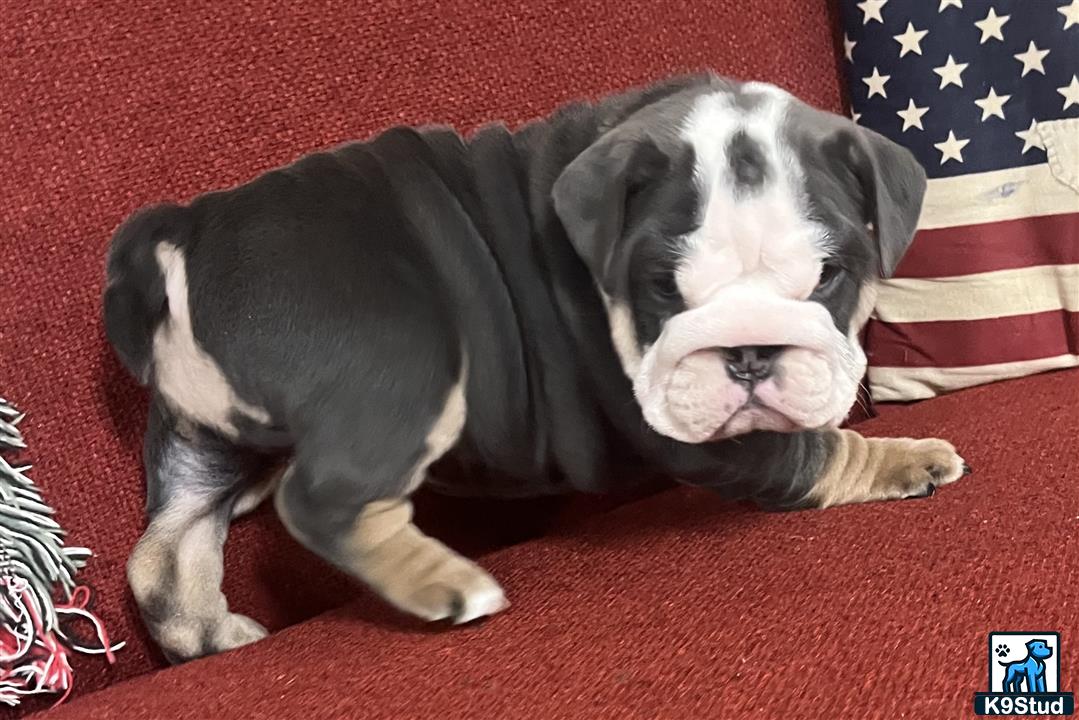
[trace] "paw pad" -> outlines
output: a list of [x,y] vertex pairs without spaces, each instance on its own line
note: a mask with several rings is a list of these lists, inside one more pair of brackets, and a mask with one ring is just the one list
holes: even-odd
[[1002,658],[1007,656],[1009,651],[1007,645],[1003,644],[998,644],[995,649],[995,653],[998,657]]

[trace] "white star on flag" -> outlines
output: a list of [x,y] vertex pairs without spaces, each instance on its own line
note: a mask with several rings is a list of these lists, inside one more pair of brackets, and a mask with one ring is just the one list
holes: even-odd
[[1014,134],[1025,142],[1021,152],[1025,155],[1031,148],[1046,149],[1037,130],[1037,121],[1032,119],[1030,126],[1026,131],[1018,131]]
[[1074,0],[1068,5],[1057,8],[1058,12],[1065,16],[1065,20],[1064,29],[1067,30],[1073,25],[1079,25],[1079,0]]
[[968,67],[969,63],[956,63],[953,57],[949,54],[946,64],[932,69],[941,77],[940,90],[952,84],[962,88],[963,84],[961,76],[962,72]]
[[1065,110],[1074,104],[1079,105],[1079,78],[1073,74],[1070,84],[1066,86],[1058,88],[1057,92],[1064,96],[1065,100],[1063,108]]
[[909,128],[914,127],[920,130],[924,130],[921,120],[922,116],[929,110],[928,106],[924,107],[917,107],[913,99],[909,99],[908,107],[904,110],[897,111],[897,115],[904,121],[902,129],[902,132],[906,132]]
[[963,162],[962,153],[963,148],[970,142],[969,139],[957,139],[953,131],[949,131],[948,139],[940,143],[934,143],[934,145],[942,154],[941,163],[942,165],[949,160],[954,159],[961,163]]
[[916,30],[912,23],[908,22],[905,32],[899,35],[893,36],[896,41],[900,43],[901,47],[900,52],[900,58],[904,57],[910,51],[922,56],[921,41],[929,32],[926,30]]
[[857,42],[851,40],[845,32],[843,42],[845,58],[849,61],[853,61],[852,53],[854,48],[857,44]]
[[990,87],[989,93],[983,98],[974,100],[975,104],[982,109],[982,113],[981,122],[986,121],[989,117],[994,116],[1005,119],[1003,112],[1003,106],[1011,97],[1011,95],[997,95],[994,88]]
[[861,114],[853,111],[851,113],[851,118],[853,122],[858,123],[861,117]]
[[1016,54],[1012,57],[1022,62],[1024,66],[1020,77],[1025,77],[1030,71],[1034,70],[1044,75],[1045,71],[1042,60],[1049,54],[1050,50],[1039,50],[1033,41],[1030,41],[1027,51],[1023,53]]
[[981,31],[980,45],[986,43],[989,39],[994,38],[1003,41],[1002,27],[1010,19],[1010,15],[997,16],[994,9],[991,6],[988,13],[984,19],[974,23]]
[[872,75],[861,79],[869,88],[867,99],[873,97],[878,94],[887,100],[887,95],[885,89],[885,85],[892,76],[884,75],[880,75],[877,67],[874,67]]
[[864,0],[861,2],[857,3],[857,7],[863,12],[863,24],[868,24],[872,19],[882,23],[884,22],[881,12],[882,8],[889,0]]
[[955,7],[961,9],[963,8],[963,0],[941,0],[939,7],[938,12],[943,12],[946,8],[951,7]]

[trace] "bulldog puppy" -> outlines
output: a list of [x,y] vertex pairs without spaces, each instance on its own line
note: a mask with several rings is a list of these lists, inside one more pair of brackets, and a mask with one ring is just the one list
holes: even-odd
[[[128,561],[129,582],[151,632],[171,660],[180,661],[239,646],[266,635],[259,623],[229,611],[222,589],[222,548],[230,520],[273,492],[277,511],[293,535],[309,549],[358,578],[399,609],[427,620],[467,622],[508,606],[492,576],[413,526],[409,499],[437,460],[456,464],[458,480],[436,479],[444,491],[476,491],[453,483],[483,477],[484,491],[521,495],[617,487],[613,465],[628,462],[773,508],[803,508],[921,496],[965,474],[963,460],[945,440],[877,439],[838,429],[853,404],[867,362],[857,338],[874,305],[874,280],[893,271],[913,237],[925,187],[925,174],[906,150],[844,118],[813,109],[776,87],[704,74],[673,79],[590,103],[576,103],[514,131],[495,124],[465,138],[446,128],[395,128],[371,140],[316,153],[236,188],[138,211],[117,230],[108,253],[104,316],[108,337],[125,366],[153,392],[145,447],[149,526]],[[290,461],[275,489],[255,472],[266,452],[287,452]]]

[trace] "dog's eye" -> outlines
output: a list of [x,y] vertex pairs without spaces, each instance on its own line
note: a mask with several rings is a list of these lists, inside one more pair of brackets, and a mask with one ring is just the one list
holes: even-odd
[[842,277],[844,270],[841,265],[831,262],[825,262],[822,267],[818,284],[818,290],[825,290],[831,287]]
[[662,298],[666,300],[678,300],[681,296],[678,289],[678,283],[674,283],[674,273],[669,272],[665,272],[656,277],[655,283],[656,293]]
[[656,274],[652,279],[652,286],[656,294],[663,299],[677,299],[680,295],[673,272],[666,271]]

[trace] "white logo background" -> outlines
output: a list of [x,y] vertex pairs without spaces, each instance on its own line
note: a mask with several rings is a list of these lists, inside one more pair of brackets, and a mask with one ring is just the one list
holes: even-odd
[[[1026,643],[1031,640],[1044,640],[1053,651],[1052,657],[1046,659],[1046,692],[1053,693],[1059,691],[1059,679],[1058,674],[1060,658],[1059,659],[1058,634],[1051,632],[1026,634],[992,633],[989,637],[991,692],[1004,692],[1003,683],[1007,669],[999,663],[1021,661],[1027,657]],[[1002,657],[997,653],[997,648],[1003,645],[1007,648],[1007,654]],[[1030,692],[1024,683],[1023,694]]]

